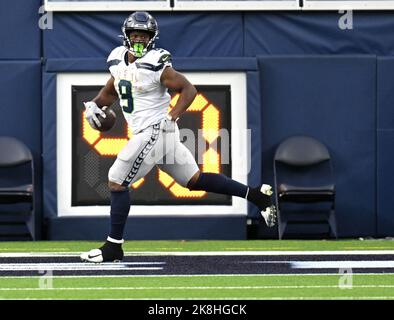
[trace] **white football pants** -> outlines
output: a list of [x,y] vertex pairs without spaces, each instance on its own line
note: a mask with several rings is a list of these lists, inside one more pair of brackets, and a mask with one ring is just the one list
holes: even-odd
[[187,147],[182,144],[179,137],[179,129],[177,125],[175,127],[175,132],[167,132],[163,130],[164,122],[162,122],[149,127],[140,132],[132,137],[118,155],[108,174],[109,181],[125,186],[128,186],[148,174],[152,168],[156,165],[162,170],[171,176],[182,186],[186,187],[189,181],[199,169],[193,156]]

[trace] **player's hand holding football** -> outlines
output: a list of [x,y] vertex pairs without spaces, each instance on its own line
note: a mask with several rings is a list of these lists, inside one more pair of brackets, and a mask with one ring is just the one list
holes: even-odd
[[84,102],[85,107],[86,111],[85,117],[86,119],[89,123],[92,128],[95,128],[95,124],[97,127],[101,127],[101,124],[97,116],[97,114],[99,114],[104,118],[106,118],[106,114],[99,108],[95,102],[91,101],[87,102]]

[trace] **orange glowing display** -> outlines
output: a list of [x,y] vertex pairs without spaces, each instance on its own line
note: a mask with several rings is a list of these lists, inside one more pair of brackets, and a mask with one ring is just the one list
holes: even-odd
[[[210,144],[214,142],[219,135],[219,125],[220,119],[219,110],[206,99],[202,94],[198,94],[187,110],[189,112],[202,112],[202,127],[204,139]],[[202,197],[207,193],[204,191],[192,191],[180,185],[171,177],[159,169],[158,179],[173,195],[179,198],[198,198]],[[220,158],[217,152],[212,148],[210,147],[203,155],[203,167],[202,171],[205,172],[220,173]],[[171,109],[176,103],[179,97],[177,93],[171,100],[169,109]]]

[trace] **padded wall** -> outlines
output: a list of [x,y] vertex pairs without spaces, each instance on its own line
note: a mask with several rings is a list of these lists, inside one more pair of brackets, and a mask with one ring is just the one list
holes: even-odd
[[245,13],[244,22],[245,35],[244,40],[244,56],[253,56],[261,54],[277,55],[282,54],[360,54],[394,55],[394,13],[385,11],[365,12],[353,11],[353,29],[341,30],[338,25],[339,18],[343,15],[335,12],[265,12]]
[[[0,110],[1,114],[0,121],[0,136],[9,136],[17,138],[21,141],[32,151],[35,167],[35,188],[36,214],[41,217],[42,207],[42,182],[41,177],[42,173],[41,142],[41,96],[39,93],[41,90],[41,65],[40,61],[33,61],[20,60],[10,61],[0,60],[0,101],[1,99]],[[39,239],[41,230],[38,226],[36,231]],[[0,150],[0,152],[7,152],[7,150]]]
[[394,86],[394,57],[388,57],[386,58],[379,58],[377,63],[378,87],[377,96],[378,100],[377,111],[377,200],[377,215],[378,219],[377,230],[379,236],[393,236],[394,232],[394,199],[393,195],[394,161]]
[[40,59],[41,55],[41,32],[38,25],[39,20],[41,16],[38,11],[41,4],[41,0],[16,0],[8,1],[2,0],[0,3],[0,36],[1,42],[0,59]]
[[31,148],[38,161],[41,154],[41,145],[40,141],[41,135],[41,97],[39,93],[41,90],[40,82],[41,76],[41,66],[40,61],[26,61],[22,60],[16,61],[0,61],[0,94],[1,100],[0,135],[9,135],[21,140]]
[[375,197],[376,163],[375,159],[376,151],[376,61],[375,57],[359,56],[340,57],[324,56],[315,56],[287,57],[260,57],[259,62],[261,79],[262,121],[263,177],[265,181],[273,181],[272,161],[275,149],[280,142],[288,136],[302,134],[314,136],[326,144],[332,154],[337,190],[336,201],[338,230],[341,237],[352,236],[371,235],[375,234],[376,222]]
[[[36,213],[38,220],[42,212],[42,191],[41,168],[42,164],[41,151],[41,84],[41,31],[38,24],[40,18],[39,9],[42,0],[15,0],[11,1],[0,1],[0,37],[1,41],[0,58],[0,108],[1,112],[0,123],[0,135],[16,137],[28,146],[31,150],[34,158],[35,168],[35,193]],[[36,234],[40,239],[41,228],[37,225]],[[7,150],[0,150],[0,152],[7,152]]]
[[[160,28],[160,34],[156,46],[167,48],[174,56],[183,57],[188,56],[209,57],[213,56],[226,57],[238,57],[243,55],[242,15],[227,13],[163,13],[155,12],[154,16],[157,20]],[[121,26],[128,13],[80,13],[54,14],[54,29],[44,33],[44,56],[48,59],[61,58],[107,57],[113,48],[122,44],[121,39],[116,36],[121,34]]]
[[56,73],[45,73],[44,71],[42,81],[42,95],[43,99],[42,104],[42,151],[44,162],[42,180],[43,178],[43,187],[44,199],[43,204],[44,214],[45,218],[49,216],[53,217],[57,216],[57,178],[56,180],[57,173],[56,132]]

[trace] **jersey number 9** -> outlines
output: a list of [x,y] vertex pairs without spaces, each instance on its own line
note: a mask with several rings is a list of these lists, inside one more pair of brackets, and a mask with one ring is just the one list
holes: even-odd
[[132,90],[131,82],[126,80],[120,80],[119,83],[118,88],[119,86],[119,92],[121,96],[121,103],[120,103],[124,112],[128,113],[132,113],[133,109],[133,105]]

